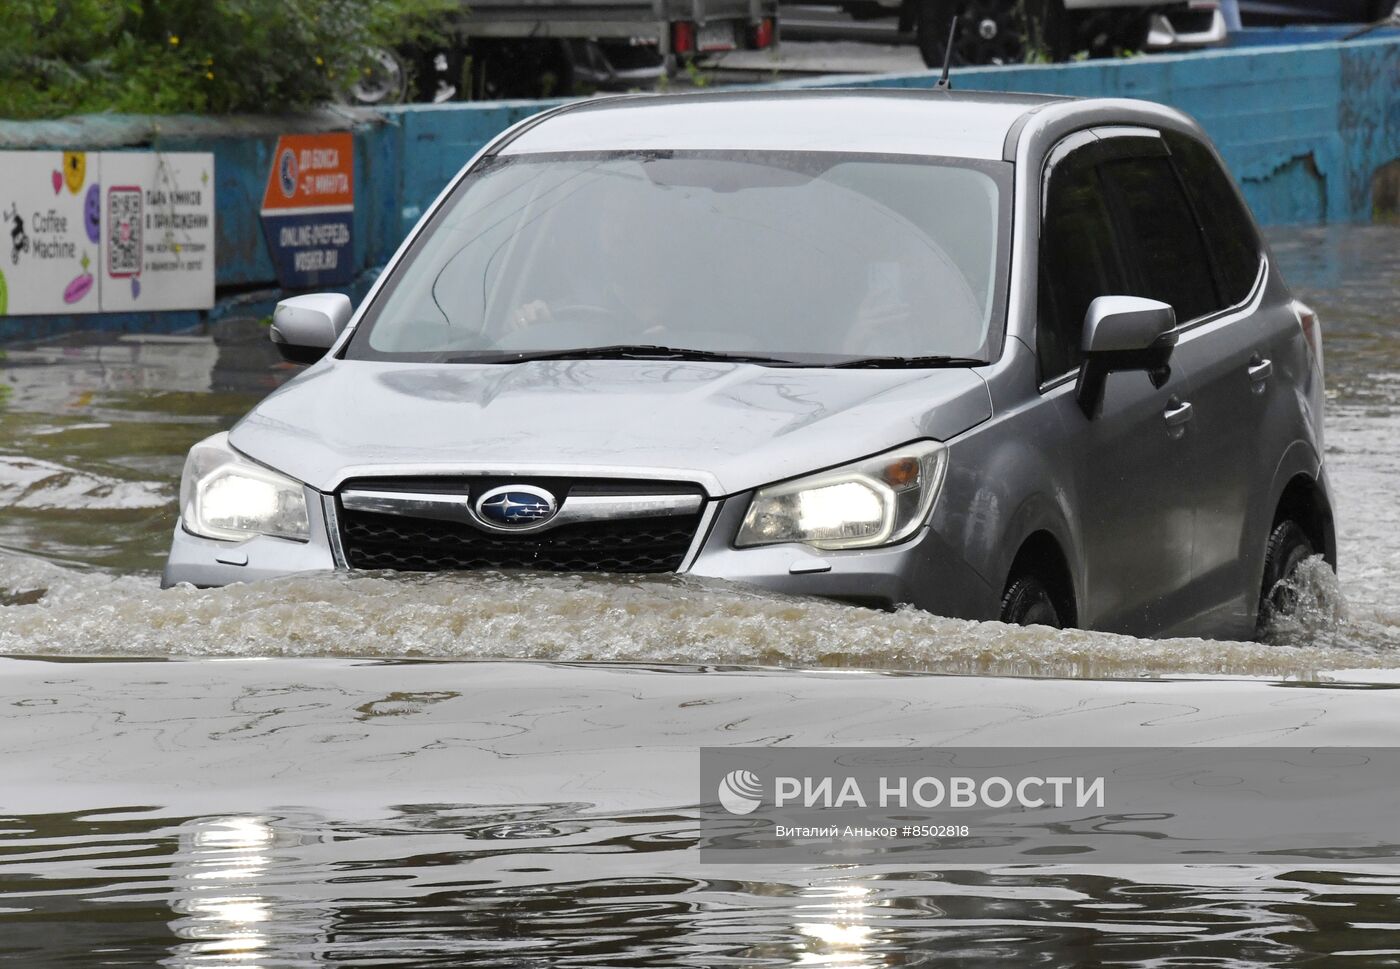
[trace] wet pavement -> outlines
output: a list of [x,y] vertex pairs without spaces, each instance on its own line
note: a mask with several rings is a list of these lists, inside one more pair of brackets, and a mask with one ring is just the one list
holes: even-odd
[[1331,227],[1270,233],[1284,275],[1323,318],[1328,382],[1327,449],[1338,506],[1340,581],[1317,569],[1303,586],[1313,606],[1268,643],[1149,641],[1078,631],[1029,630],[787,599],[683,579],[317,576],[219,590],[157,589],[185,449],[233,421],[286,376],[257,320],[224,323],[205,335],[73,339],[6,350],[0,383],[0,650],[0,792],[0,955],[31,965],[281,966],[306,964],[747,966],[1040,965],[1400,965],[1400,869],[1327,863],[1276,866],[724,867],[699,863],[694,845],[695,751],[700,744],[1053,744],[1110,736],[1125,744],[1391,744],[1400,738],[1393,691],[1400,677],[1400,343],[1394,304],[1400,281],[1400,227]]

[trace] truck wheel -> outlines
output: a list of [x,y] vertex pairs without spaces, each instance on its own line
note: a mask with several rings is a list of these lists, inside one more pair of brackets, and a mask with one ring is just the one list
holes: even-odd
[[1297,609],[1298,597],[1296,590],[1288,587],[1287,580],[1292,579],[1301,564],[1316,553],[1308,536],[1298,523],[1290,519],[1277,523],[1270,535],[1267,546],[1263,581],[1258,612],[1258,632],[1263,633],[1275,615],[1291,615]]
[[352,104],[364,106],[378,106],[403,103],[406,99],[409,86],[409,71],[399,54],[386,48],[374,47],[365,51],[365,64],[355,82],[349,86],[345,93],[346,100]]
[[1062,629],[1062,622],[1049,590],[1039,579],[1031,575],[1024,575],[1012,581],[1008,586],[1001,603],[1000,622],[1017,625],[1041,625]]

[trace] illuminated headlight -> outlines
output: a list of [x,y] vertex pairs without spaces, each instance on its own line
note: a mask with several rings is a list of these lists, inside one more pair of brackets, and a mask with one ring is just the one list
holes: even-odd
[[941,487],[946,465],[946,448],[936,441],[919,442],[843,467],[761,489],[754,496],[735,542],[738,548],[792,542],[830,550],[878,547],[902,541],[924,524]]
[[213,539],[240,541],[259,535],[273,536],[300,541],[310,540],[308,515],[302,483],[245,458],[228,445],[226,433],[219,433],[195,445],[186,459],[181,483],[181,513],[185,529],[194,534]]

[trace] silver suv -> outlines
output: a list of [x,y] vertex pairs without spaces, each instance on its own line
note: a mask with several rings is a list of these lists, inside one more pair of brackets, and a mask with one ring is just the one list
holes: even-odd
[[531,570],[691,574],[885,607],[906,602],[946,616],[1091,627],[1140,634],[1252,636],[1277,583],[1309,555],[1336,556],[1322,441],[1323,385],[1319,322],[1288,292],[1221,160],[1189,117],[1153,103],[946,92],[799,91],[620,98],[569,104],[505,131],[463,169],[413,231],[356,312],[343,295],[297,296],[278,305],[271,336],[288,359],[314,363],[235,425],[191,449],[165,582],[208,586],[311,570]]

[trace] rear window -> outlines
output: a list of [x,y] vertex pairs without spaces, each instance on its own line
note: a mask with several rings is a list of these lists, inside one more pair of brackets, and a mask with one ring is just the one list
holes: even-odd
[[1261,259],[1261,245],[1253,222],[1230,178],[1206,146],[1194,138],[1168,130],[1164,136],[1205,232],[1214,261],[1222,299],[1226,305],[1237,305],[1249,295],[1257,278]]

